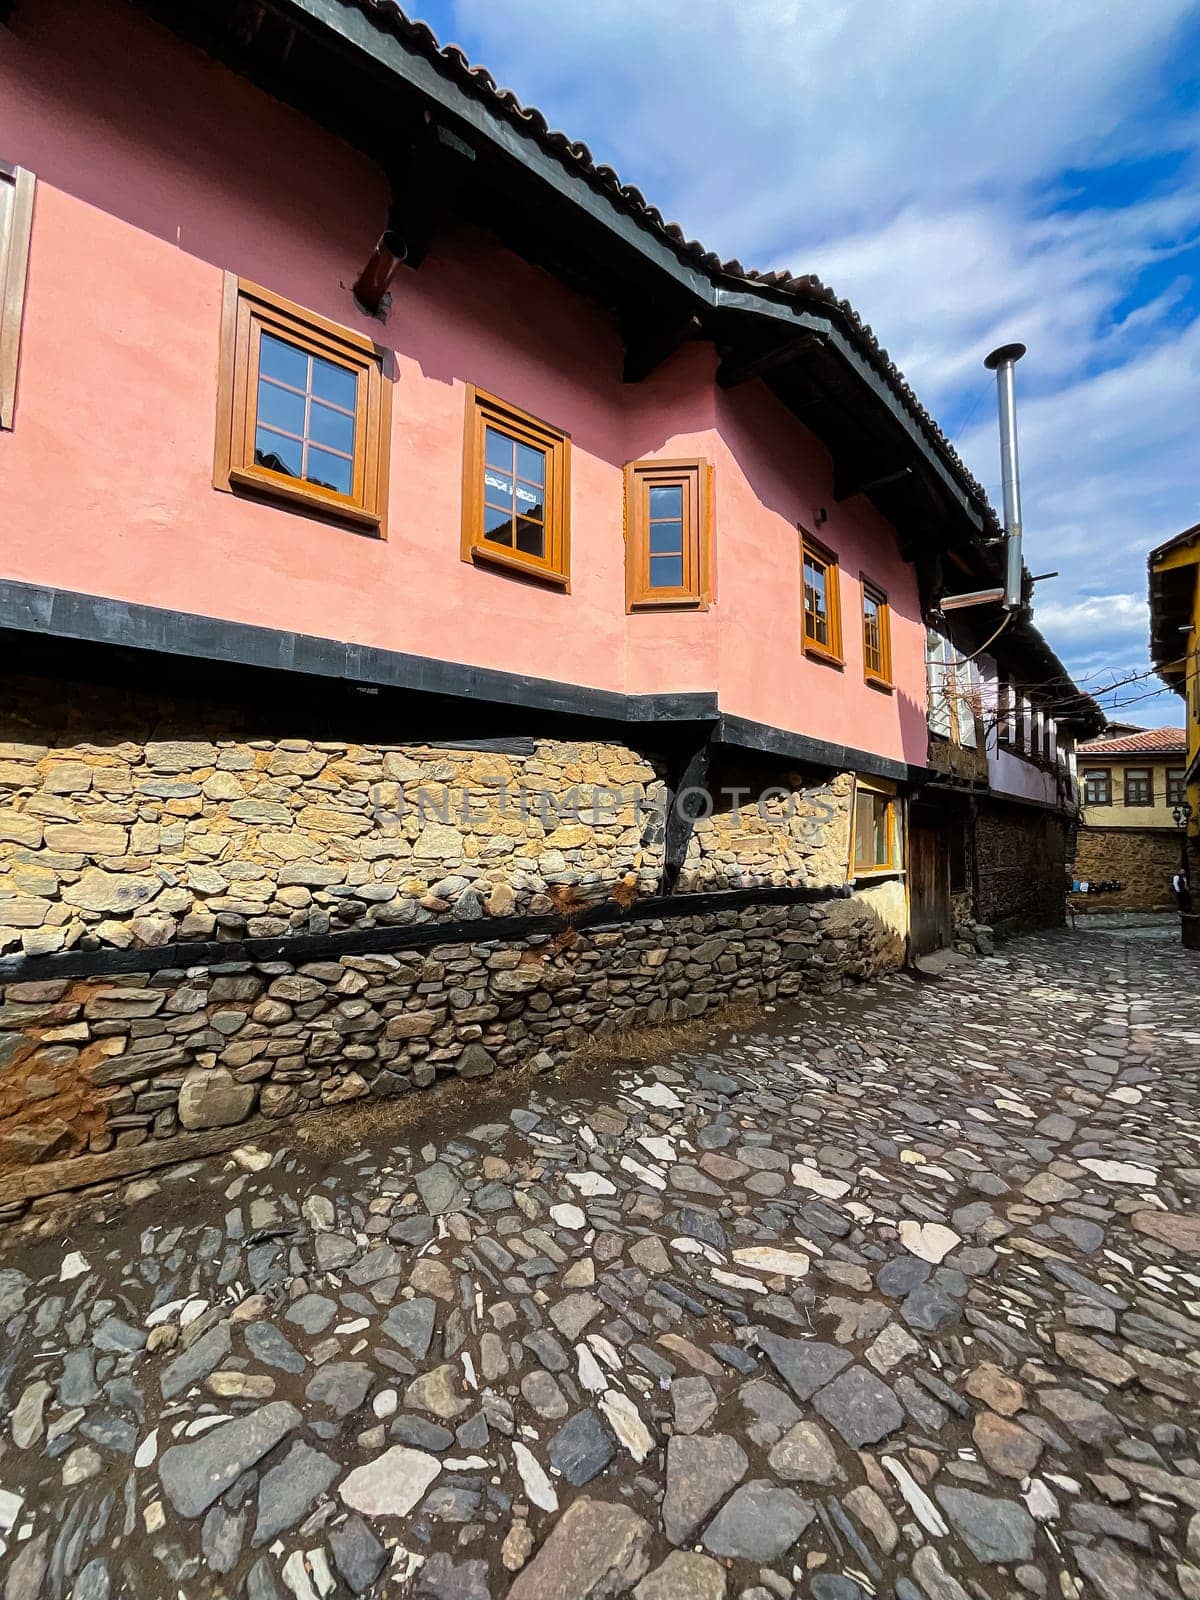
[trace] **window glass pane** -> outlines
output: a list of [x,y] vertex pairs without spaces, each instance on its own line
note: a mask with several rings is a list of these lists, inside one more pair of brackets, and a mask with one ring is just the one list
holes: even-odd
[[257,421],[302,437],[304,433],[306,404],[305,397],[265,380],[260,380],[258,391]]
[[650,525],[649,532],[649,546],[651,554],[681,554],[683,546],[683,522],[658,522]]
[[856,796],[855,809],[855,840],[854,859],[856,868],[866,868],[872,864],[872,796],[868,793],[861,792]]
[[807,636],[815,642],[826,646],[830,643],[826,599],[827,574],[824,565],[806,556],[804,565],[805,585],[805,629]]
[[650,560],[650,588],[680,588],[683,584],[683,559],[681,555],[651,555]]
[[887,867],[889,854],[890,801],[888,796],[860,789],[855,797],[855,868],[863,870],[881,869]]
[[312,393],[320,398],[345,409],[353,411],[356,405],[358,378],[357,373],[319,357],[313,357]]
[[674,485],[652,485],[649,490],[649,514],[651,519],[682,519],[683,490],[681,485]]
[[507,474],[512,474],[514,463],[514,441],[490,427],[485,429],[485,460],[488,465],[500,469]]
[[265,331],[261,336],[259,351],[259,369],[261,375],[273,378],[303,390],[307,388],[309,358],[306,352]]
[[256,430],[255,453],[255,464],[299,478],[302,471],[302,445],[299,441],[290,439],[261,426]]
[[873,845],[874,853],[873,860],[875,864],[882,865],[887,862],[889,854],[888,827],[888,808],[886,800],[879,796],[873,796]]
[[351,494],[353,465],[351,461],[310,445],[308,449],[306,476],[308,480],[346,495]]
[[519,442],[516,447],[517,454],[516,465],[517,475],[535,484],[545,486],[545,452],[535,447]]
[[338,410],[334,410],[314,399],[310,404],[309,419],[309,439],[333,449],[351,454],[354,446],[354,418]]
[[535,517],[540,521],[543,515],[543,506],[544,492],[539,488],[518,480],[514,486],[518,512],[522,515]]
[[544,558],[544,541],[545,531],[542,523],[523,516],[518,516],[516,526],[516,548],[522,552]]
[[512,515],[510,510],[485,505],[483,514],[484,524],[484,537],[491,541],[511,546],[512,540]]
[[507,503],[511,506],[514,485],[511,477],[489,467],[484,472],[485,498],[488,502],[499,504]]

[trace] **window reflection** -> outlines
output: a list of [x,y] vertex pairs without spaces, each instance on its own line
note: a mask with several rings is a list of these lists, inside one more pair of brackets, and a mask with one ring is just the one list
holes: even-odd
[[255,464],[348,497],[353,493],[356,411],[359,376],[356,372],[264,331],[260,337],[255,440]]
[[545,507],[546,452],[489,426],[485,430],[484,469],[484,537],[489,541],[544,560],[546,555]]

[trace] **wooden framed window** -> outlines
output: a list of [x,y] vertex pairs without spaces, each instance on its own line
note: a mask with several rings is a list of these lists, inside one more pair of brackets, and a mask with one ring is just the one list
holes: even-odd
[[1169,807],[1183,804],[1187,798],[1186,774],[1184,769],[1166,769],[1166,803]]
[[225,285],[214,482],[216,488],[251,494],[382,533],[385,525],[391,385],[384,373],[386,355],[369,338],[307,311],[258,286],[227,273]]
[[873,873],[897,871],[902,863],[903,845],[901,834],[900,805],[894,794],[858,781],[855,786],[851,864],[851,877],[857,877]]
[[842,642],[837,557],[801,528],[801,545],[804,603],[802,642],[804,653],[837,665],[842,665]]
[[464,452],[462,558],[468,561],[480,560],[516,569],[569,589],[569,496],[570,440],[567,434],[470,385],[467,389]]
[[711,466],[701,461],[645,460],[625,465],[626,611],[657,607],[692,607],[705,610],[711,599]]
[[1124,772],[1124,802],[1126,806],[1152,806],[1154,802],[1153,797],[1153,780],[1152,769],[1126,768]]
[[885,592],[863,576],[862,581],[862,614],[864,674],[866,681],[874,686],[887,689],[892,688],[892,674],[890,632],[890,610]]
[[1107,806],[1112,804],[1111,769],[1085,769],[1083,774],[1085,804],[1093,806]]
[[17,377],[33,213],[35,178],[28,170],[0,162],[0,430],[14,427]]

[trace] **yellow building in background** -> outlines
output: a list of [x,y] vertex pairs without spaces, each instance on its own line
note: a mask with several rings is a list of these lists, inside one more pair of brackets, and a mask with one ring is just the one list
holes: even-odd
[[1186,706],[1186,796],[1191,812],[1187,825],[1187,856],[1195,910],[1183,918],[1183,943],[1190,948],[1200,949],[1200,523],[1153,550],[1149,558],[1149,580],[1151,655],[1161,677],[1184,698]]
[[1111,729],[1107,736],[1080,744],[1076,748],[1081,806],[1074,870],[1076,880],[1120,885],[1085,903],[1088,911],[1165,911],[1176,905],[1171,883],[1181,861],[1182,833],[1174,817],[1186,796],[1186,734],[1184,728],[1168,726],[1150,729],[1135,728]]

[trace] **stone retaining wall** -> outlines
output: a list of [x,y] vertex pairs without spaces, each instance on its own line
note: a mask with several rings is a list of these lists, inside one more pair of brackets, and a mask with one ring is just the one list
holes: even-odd
[[1162,911],[1176,908],[1170,882],[1181,861],[1181,838],[1177,830],[1080,827],[1073,875],[1082,880],[1117,880],[1124,888],[1083,898],[1080,903],[1085,911]]
[[976,867],[978,878],[977,919],[1005,937],[1028,930],[1060,926],[1064,923],[1068,882],[1067,859],[1067,820],[1034,806],[980,803],[975,830]]
[[[303,707],[294,707],[284,728],[262,708],[216,705],[30,679],[7,679],[0,721],[0,952],[37,956],[78,947],[154,947],[182,941],[301,935],[568,910],[617,895],[629,900],[655,892],[663,869],[664,764],[617,742],[528,739],[521,754],[303,737]],[[846,876],[851,778],[843,774],[832,781],[761,769],[736,779],[749,792],[738,814],[724,798],[716,815],[699,821],[679,888],[841,884]]]
[[868,896],[825,904],[765,906],[574,933],[505,945],[481,942],[308,962],[240,963],[93,978],[9,983],[0,996],[0,1175],[66,1157],[119,1152],[184,1131],[236,1125],[253,1116],[284,1118],[307,1109],[399,1095],[449,1074],[479,1078],[541,1054],[548,1059],[623,1028],[695,1017],[730,1001],[785,999],[807,989],[824,990],[901,964],[904,944]]
[[[478,1077],[542,1054],[548,1059],[623,1027],[694,1017],[731,1000],[782,998],[903,963],[903,886],[885,883],[851,899],[757,906],[580,929],[579,913],[603,905],[616,917],[660,888],[669,761],[619,742],[528,737],[453,746],[323,737],[334,727],[385,725],[396,714],[355,705],[312,710],[298,693],[289,702],[216,699],[29,676],[6,680],[0,723],[0,961],[0,1122],[0,1207],[20,1189],[19,1173],[81,1158],[103,1177],[104,1161],[185,1134],[409,1091],[447,1073]],[[698,821],[677,886],[679,894],[763,888],[844,894],[853,778],[802,774],[766,764],[711,774],[717,804]],[[279,941],[278,961],[246,961],[245,940]],[[553,935],[499,920],[553,917]],[[402,947],[446,923],[446,942]],[[294,950],[298,939],[319,941],[320,960]]]

